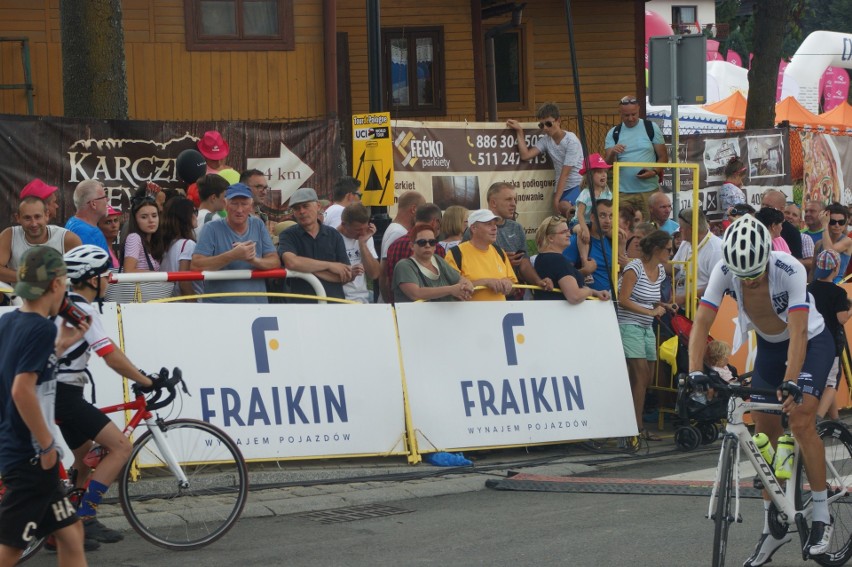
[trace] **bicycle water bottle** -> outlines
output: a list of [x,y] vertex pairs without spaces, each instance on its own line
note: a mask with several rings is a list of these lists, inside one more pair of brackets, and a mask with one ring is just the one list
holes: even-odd
[[768,464],[772,465],[775,455],[775,451],[770,442],[767,435],[764,433],[758,433],[753,436],[753,441],[757,447],[761,454]]
[[775,458],[775,475],[778,480],[786,480],[791,478],[795,444],[793,436],[788,435],[781,435],[778,440]]
[[96,468],[103,458],[107,453],[106,449],[102,446],[95,444],[95,446],[84,456],[83,460],[84,464],[90,468]]

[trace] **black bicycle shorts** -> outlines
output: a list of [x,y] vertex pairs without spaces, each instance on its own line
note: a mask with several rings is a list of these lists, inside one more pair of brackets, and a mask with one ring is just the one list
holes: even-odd
[[110,421],[109,417],[84,399],[84,388],[59,382],[57,386],[55,409],[55,418],[65,441],[71,450],[75,450],[87,442],[94,439]]
[[[821,333],[808,341],[806,353],[800,376],[797,383],[804,394],[811,395],[819,399],[825,387],[827,378],[832,366],[835,350],[834,340],[826,327]],[[769,342],[757,335],[757,350],[751,387],[755,389],[770,389],[779,387],[783,380],[786,370],[789,341],[774,343]],[[751,395],[751,401],[773,403],[778,401],[774,396],[768,399],[760,395]]]
[[25,549],[33,539],[43,537],[70,525],[78,521],[75,509],[67,497],[59,478],[59,463],[49,470],[44,470],[38,463],[33,465],[28,460],[3,473],[3,481],[6,490],[0,505],[0,543],[19,549]]

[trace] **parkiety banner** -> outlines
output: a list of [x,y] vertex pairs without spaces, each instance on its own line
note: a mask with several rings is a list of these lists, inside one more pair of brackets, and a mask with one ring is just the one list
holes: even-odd
[[[394,192],[397,199],[403,192],[415,190],[423,194],[427,202],[434,202],[443,210],[452,205],[459,205],[471,210],[487,208],[486,193],[494,182],[506,182],[515,186],[517,201],[517,221],[524,226],[528,239],[534,238],[533,234],[543,218],[552,213],[551,203],[555,184],[554,169],[548,156],[541,155],[529,161],[522,161],[518,152],[516,133],[501,123],[472,123],[426,122],[395,120],[392,124],[394,172]],[[526,142],[530,148],[544,135],[533,125],[524,123]]]
[[74,214],[72,195],[77,184],[83,180],[95,178],[105,183],[112,206],[125,208],[133,191],[151,181],[165,188],[185,188],[186,184],[177,177],[175,161],[181,151],[196,148],[197,140],[208,130],[219,130],[231,149],[225,164],[239,171],[253,168],[265,172],[270,188],[265,205],[266,211],[274,221],[283,213],[282,203],[300,186],[314,187],[321,196],[328,196],[338,175],[341,151],[337,120],[326,119],[287,123],[271,123],[236,121],[218,122],[171,122],[100,120],[1,115],[0,120],[0,230],[12,224],[20,190],[35,177],[59,188],[59,217],[53,224],[64,225],[66,219]]

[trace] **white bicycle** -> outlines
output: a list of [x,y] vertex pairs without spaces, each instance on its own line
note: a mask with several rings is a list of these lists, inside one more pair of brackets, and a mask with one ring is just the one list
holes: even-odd
[[[809,534],[809,525],[812,514],[810,488],[797,443],[795,447],[792,475],[786,483],[777,479],[773,469],[762,456],[743,420],[744,414],[751,411],[779,410],[779,404],[744,401],[753,393],[774,398],[777,390],[757,390],[736,384],[728,384],[717,377],[701,377],[680,379],[678,403],[681,410],[693,391],[712,387],[718,396],[728,399],[728,416],[707,516],[715,522],[712,566],[719,567],[725,566],[728,532],[731,522],[741,522],[739,462],[743,452],[755,471],[757,478],[770,496],[770,529],[773,536],[779,540],[795,525],[801,542],[803,560],[812,559],[824,566],[843,566],[852,556],[852,460],[852,433],[842,422],[824,421],[817,425],[818,434],[825,445],[826,468],[829,510],[834,522],[834,531],[830,548],[826,553],[811,558],[805,549]],[[802,393],[796,385],[788,382],[780,387],[800,402]]]

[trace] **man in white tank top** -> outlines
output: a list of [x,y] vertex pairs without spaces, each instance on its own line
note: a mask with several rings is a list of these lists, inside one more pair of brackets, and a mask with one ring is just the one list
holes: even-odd
[[17,269],[19,262],[25,251],[34,246],[41,245],[47,246],[56,250],[62,254],[81,244],[80,238],[76,234],[58,226],[47,224],[48,220],[46,204],[42,199],[34,196],[27,196],[20,202],[16,216],[19,226],[12,226],[0,232],[0,282],[13,283],[17,281]]

